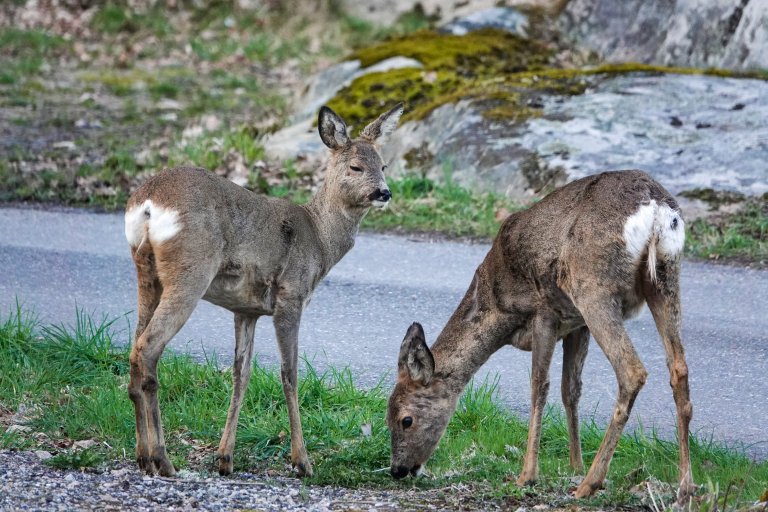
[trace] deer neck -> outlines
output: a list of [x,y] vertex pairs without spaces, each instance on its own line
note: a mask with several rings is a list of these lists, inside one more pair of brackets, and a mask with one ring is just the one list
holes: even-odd
[[490,356],[505,344],[512,325],[509,317],[500,313],[488,299],[487,289],[482,278],[483,265],[480,266],[466,294],[431,348],[435,363],[436,374],[442,378],[449,388],[458,395],[481,366],[488,360]]
[[323,260],[328,269],[334,265],[353,247],[360,223],[367,212],[369,208],[350,208],[337,199],[327,185],[323,184],[315,195],[306,206],[306,208],[314,222],[323,252]]

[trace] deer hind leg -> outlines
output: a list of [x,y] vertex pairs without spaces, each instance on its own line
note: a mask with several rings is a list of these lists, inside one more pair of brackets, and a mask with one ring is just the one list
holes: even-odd
[[601,445],[585,478],[575,491],[575,497],[582,498],[592,494],[601,487],[609,468],[610,462],[624,427],[627,422],[636,397],[646,380],[647,372],[639,358],[624,328],[622,313],[610,296],[596,294],[591,297],[573,300],[582,314],[591,333],[613,367],[618,383],[618,392],[612,417]]
[[[162,266],[158,266],[158,274],[163,287],[159,303],[146,327],[133,346],[130,357],[131,369],[131,381],[129,385],[129,393],[133,396],[141,393],[144,407],[144,422],[146,426],[149,463],[144,469],[151,473],[157,472],[163,476],[173,476],[175,471],[167,455],[157,396],[158,385],[157,364],[166,345],[181,328],[192,313],[198,301],[202,297],[215,273],[218,263],[213,261],[202,264],[176,257],[173,261],[176,269],[183,268],[183,274],[173,274],[170,269]],[[141,429],[142,425],[137,424],[137,429]],[[163,261],[171,261],[170,257]]]
[[571,468],[582,474],[584,470],[579,429],[578,404],[581,396],[582,382],[581,376],[583,367],[587,354],[590,334],[588,328],[583,327],[570,333],[563,338],[563,369],[561,385],[561,394],[566,414],[569,437],[569,454]]
[[[157,274],[152,249],[149,243],[144,243],[138,248],[132,249],[132,256],[136,267],[137,275],[138,303],[138,320],[134,338],[134,346],[150,321],[159,302],[162,289]],[[137,462],[142,470],[151,470],[150,465],[146,412],[146,405],[140,387],[142,377],[139,366],[131,364],[131,381],[134,385],[129,387],[129,396],[134,405],[136,420],[136,442]]]
[[540,443],[542,418],[544,413],[549,386],[549,369],[557,339],[553,330],[541,320],[536,319],[533,326],[531,389],[531,411],[527,443],[527,447],[522,470],[517,480],[518,486],[531,485],[536,481],[538,474],[538,454]]
[[217,454],[219,459],[219,474],[228,476],[233,470],[233,452],[235,443],[237,424],[243,400],[252,372],[252,365],[253,347],[255,328],[258,317],[253,317],[235,314],[235,331],[236,345],[234,362],[232,368],[233,388],[231,400],[226,423]]
[[299,476],[313,476],[312,467],[305,448],[299,410],[298,397],[297,367],[298,363],[298,337],[302,308],[300,301],[290,301],[292,302],[279,304],[274,314],[273,321],[275,327],[278,345],[281,356],[281,378],[288,409],[291,432],[291,455],[293,466],[297,469]]
[[644,293],[666,351],[666,359],[670,374],[670,381],[676,406],[679,449],[680,486],[678,492],[678,501],[684,503],[694,494],[696,489],[691,472],[689,445],[689,426],[692,416],[692,404],[689,397],[688,370],[681,338],[681,308],[679,292],[679,264],[676,260],[670,261],[661,260],[656,267],[658,278],[655,282],[650,279],[644,280]]

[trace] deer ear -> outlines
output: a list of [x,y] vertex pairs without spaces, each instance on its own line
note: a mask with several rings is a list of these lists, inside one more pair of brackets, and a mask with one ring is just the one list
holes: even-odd
[[376,120],[368,125],[360,134],[360,138],[365,139],[373,143],[381,144],[385,143],[390,134],[396,129],[399,119],[403,113],[404,107],[401,101],[394,108],[383,114]]
[[344,122],[336,113],[326,106],[322,106],[319,112],[318,121],[318,130],[321,138],[324,144],[331,149],[339,149],[349,144],[350,140],[347,134],[347,128]]
[[398,363],[398,371],[406,371],[411,379],[420,383],[425,386],[429,384],[433,376],[435,368],[435,364],[433,356],[429,348],[426,343],[424,332],[422,326],[418,323],[414,322],[409,328],[402,343]]

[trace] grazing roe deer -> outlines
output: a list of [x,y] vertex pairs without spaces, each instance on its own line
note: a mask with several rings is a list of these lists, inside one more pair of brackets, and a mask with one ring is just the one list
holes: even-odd
[[324,182],[308,205],[296,205],[282,199],[258,195],[203,169],[181,168],[165,170],[143,183],[130,199],[126,207],[125,230],[138,276],[138,321],[130,359],[129,395],[135,407],[137,460],[142,470],[170,477],[176,473],[166,451],[157,398],[157,363],[167,343],[182,327],[201,298],[234,312],[236,349],[232,371],[233,390],[226,423],[217,454],[220,474],[230,474],[238,417],[252,369],[252,353],[255,324],[261,315],[272,315],[281,359],[281,378],[288,409],[291,431],[291,458],[300,475],[313,474],[303,439],[297,396],[298,333],[302,313],[318,283],[353,246],[360,222],[371,206],[384,207],[392,196],[385,181],[380,145],[395,128],[404,108],[401,103],[366,127],[358,139],[349,139],[344,121],[326,106],[320,110],[318,124],[320,138],[331,151]]
[[468,290],[430,350],[421,326],[415,322],[408,330],[399,353],[397,382],[389,401],[387,420],[391,435],[391,474],[398,479],[418,472],[432,454],[444,432],[465,385],[491,354],[507,344],[532,352],[531,393],[532,404],[526,453],[517,484],[528,485],[537,479],[541,423],[549,387],[549,368],[557,340],[563,339],[563,371],[561,392],[567,418],[571,468],[583,472],[577,408],[582,386],[581,375],[591,332],[617,374],[618,390],[614,411],[600,448],[586,476],[574,493],[579,498],[591,495],[603,484],[615,449],[637,395],[648,376],[623,326],[623,321],[638,312],[647,301],[666,351],[677,415],[681,501],[695,490],[690,469],[688,435],[692,411],[688,386],[688,371],[681,342],[680,259],[684,242],[684,223],[675,198],[641,170],[603,173],[577,180],[550,194],[539,203],[506,219],[483,262],[477,269]]

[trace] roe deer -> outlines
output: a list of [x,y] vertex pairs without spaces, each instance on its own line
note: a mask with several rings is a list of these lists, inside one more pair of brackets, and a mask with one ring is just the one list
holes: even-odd
[[137,458],[141,470],[172,477],[175,471],[167,455],[157,398],[157,363],[167,343],[182,327],[201,298],[235,313],[235,356],[232,370],[233,391],[223,435],[217,453],[221,475],[230,474],[239,413],[252,369],[252,350],[256,320],[263,315],[272,315],[281,359],[281,378],[288,409],[291,432],[291,460],[301,476],[313,474],[303,439],[297,396],[297,369],[298,337],[301,315],[319,281],[352,248],[359,224],[371,206],[384,207],[392,196],[385,181],[380,145],[395,128],[404,108],[400,103],[366,127],[358,139],[349,139],[343,120],[327,107],[320,109],[318,123],[320,138],[331,151],[324,182],[308,205],[296,205],[282,199],[258,195],[203,169],[181,168],[165,170],[144,182],[128,201],[125,216],[125,230],[138,276],[138,321],[130,359],[129,397],[135,405]]
[[591,332],[613,367],[619,386],[612,419],[589,471],[574,493],[579,498],[593,494],[602,484],[621,433],[647,374],[624,328],[623,321],[639,311],[647,300],[664,345],[677,412],[681,501],[694,491],[689,458],[688,434],[692,411],[688,386],[688,372],[681,340],[681,311],[679,285],[680,259],[684,242],[684,224],[677,202],[663,187],[641,171],[608,172],[580,179],[560,188],[529,209],[507,217],[488,254],[477,269],[468,290],[430,350],[421,326],[415,322],[408,330],[399,353],[397,383],[389,400],[387,420],[391,435],[391,474],[398,479],[418,472],[432,454],[444,432],[464,386],[491,354],[507,344],[532,353],[531,392],[532,403],[526,455],[517,483],[524,486],[536,482],[541,423],[549,387],[548,371],[557,340],[563,339],[563,371],[561,392],[567,418],[571,468],[583,472],[577,408],[582,386],[581,374]]

